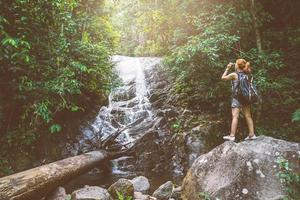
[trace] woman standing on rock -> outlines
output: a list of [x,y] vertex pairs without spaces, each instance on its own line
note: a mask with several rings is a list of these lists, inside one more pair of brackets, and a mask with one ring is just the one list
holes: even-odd
[[[238,73],[242,73],[249,74],[251,71],[250,63],[243,59],[239,59],[234,63],[229,63],[227,66],[225,71],[222,76],[222,80],[228,81],[228,80],[232,81],[232,100],[231,104],[232,112],[232,117],[231,130],[230,135],[224,136],[223,139],[231,141],[235,141],[235,136],[237,129],[238,122],[239,116],[240,111],[243,111],[248,126],[249,134],[249,136],[244,140],[252,140],[257,138],[254,133],[254,126],[253,121],[251,116],[251,112],[250,105],[244,105],[240,102],[238,100],[235,96],[235,92],[238,86],[239,82]],[[232,66],[235,66],[235,72],[228,74],[228,72]]]

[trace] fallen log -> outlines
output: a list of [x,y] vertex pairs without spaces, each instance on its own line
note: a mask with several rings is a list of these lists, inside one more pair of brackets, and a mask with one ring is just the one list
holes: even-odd
[[140,118],[135,121],[119,129],[115,132],[110,135],[104,140],[103,140],[102,144],[102,148],[104,149],[106,148],[113,143],[118,136],[123,132],[128,129],[142,122],[143,120],[143,118]]
[[138,143],[133,144],[132,146],[123,150],[113,151],[109,147],[122,132],[131,127],[141,122],[143,119],[139,119],[134,122],[121,128],[104,140],[101,145],[102,149],[106,148],[106,150],[99,150],[68,158],[28,170],[8,176],[0,178],[0,200],[38,200],[45,196],[59,186],[99,165],[102,162],[106,161],[127,155],[132,155],[135,147]]
[[[84,173],[93,168],[103,161],[110,159],[110,155],[105,151],[94,151],[87,153],[48,164],[15,174],[6,177],[0,178],[0,200],[38,200],[45,196],[48,192],[54,189],[60,185],[81,174]],[[113,157],[117,156],[115,153]]]

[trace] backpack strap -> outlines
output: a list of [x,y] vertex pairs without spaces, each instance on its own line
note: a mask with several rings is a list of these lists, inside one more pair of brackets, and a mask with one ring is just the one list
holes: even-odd
[[233,72],[236,73],[238,77],[237,80],[238,81],[237,85],[234,85],[234,80],[231,80],[232,90],[232,96],[234,97],[236,95],[240,82],[240,76],[238,72]]

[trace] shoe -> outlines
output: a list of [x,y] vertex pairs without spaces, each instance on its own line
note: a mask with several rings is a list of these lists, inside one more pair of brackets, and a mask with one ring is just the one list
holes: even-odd
[[258,136],[254,135],[251,137],[247,136],[245,139],[245,141],[250,140],[254,140],[258,138],[256,137]]
[[233,141],[235,140],[235,137],[233,136],[228,135],[223,137],[224,140]]

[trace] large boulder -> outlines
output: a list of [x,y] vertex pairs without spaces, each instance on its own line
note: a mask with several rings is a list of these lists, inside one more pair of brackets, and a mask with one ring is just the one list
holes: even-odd
[[134,189],[133,185],[130,180],[122,178],[120,179],[109,187],[108,190],[110,194],[111,194],[114,199],[118,199],[118,197],[117,193],[119,193],[124,197],[133,197],[134,195]]
[[174,186],[172,182],[170,181],[167,182],[162,185],[156,190],[154,192],[152,196],[158,199],[159,200],[169,200],[169,197],[170,199],[173,193]]
[[94,186],[90,186],[74,191],[72,194],[72,200],[113,200],[112,198],[106,189],[100,187]]
[[150,188],[150,184],[148,179],[146,177],[142,176],[138,176],[131,180],[132,183],[134,187],[134,191],[136,192],[140,192],[144,194],[147,194]]
[[207,153],[197,158],[184,179],[182,186],[182,196],[183,200],[200,200],[200,193],[207,195],[212,199],[233,200],[231,199],[254,200],[279,200],[285,196],[284,187],[277,176],[280,169],[275,161],[280,157],[288,158],[292,167],[297,171],[299,170],[298,158],[300,150],[300,144],[276,139],[270,137],[260,136],[257,140],[249,141],[245,141],[240,143],[226,142]]

